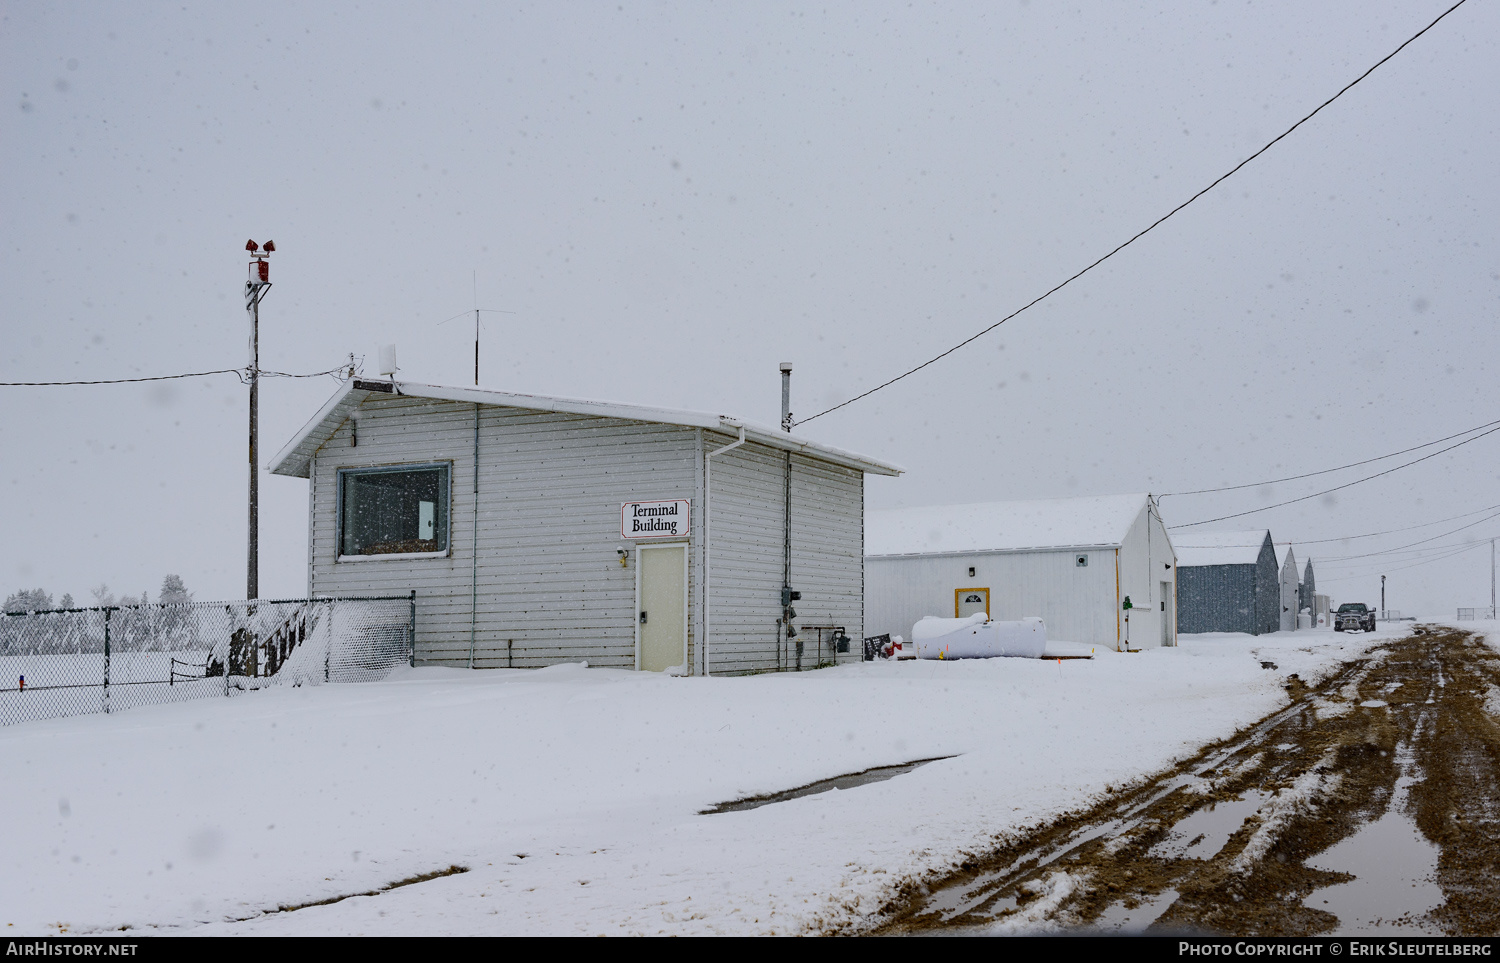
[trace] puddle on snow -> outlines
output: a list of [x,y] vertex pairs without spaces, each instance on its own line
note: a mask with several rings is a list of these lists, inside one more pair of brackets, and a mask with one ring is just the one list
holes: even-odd
[[1177,899],[1179,894],[1175,889],[1168,889],[1157,895],[1140,901],[1134,909],[1127,909],[1123,903],[1112,904],[1090,925],[1092,929],[1117,933],[1138,933],[1143,931],[1163,915]]
[[1153,846],[1148,854],[1154,857],[1169,860],[1183,858],[1209,860],[1216,856],[1230,838],[1261,806],[1269,796],[1257,789],[1244,792],[1243,798],[1218,802],[1196,811],[1175,824],[1168,836]]
[[1303,900],[1304,905],[1334,914],[1340,919],[1333,935],[1389,935],[1430,933],[1418,920],[1445,901],[1441,890],[1434,881],[1440,850],[1423,836],[1413,820],[1404,811],[1410,785],[1414,782],[1409,748],[1402,745],[1397,754],[1404,767],[1386,814],[1304,863],[1312,868],[1352,874],[1356,879],[1315,891]]
[[745,811],[763,806],[830,791],[836,789],[844,790],[876,782],[884,781],[912,771],[929,763],[955,757],[945,756],[917,760],[903,764],[873,768],[820,781],[789,790],[727,802],[701,811],[700,815]]

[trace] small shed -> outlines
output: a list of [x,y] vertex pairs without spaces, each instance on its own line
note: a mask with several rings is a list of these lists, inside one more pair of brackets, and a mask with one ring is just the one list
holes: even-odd
[[[1174,546],[1150,497],[1146,493],[913,508],[870,512],[866,538],[866,623],[869,632],[909,635],[915,622],[928,615],[963,617],[982,610],[998,621],[1040,616],[1046,623],[1047,638],[1122,649],[1148,647],[1176,644]],[[1133,608],[1123,608],[1127,596]]]
[[1176,533],[1173,537],[1178,553],[1178,626],[1182,633],[1237,632],[1259,635],[1280,630],[1281,585],[1276,552],[1268,530],[1249,531]]
[[897,475],[897,467],[768,427],[716,414],[394,381],[353,380],[340,389],[272,461],[272,473],[309,479],[307,581],[310,596],[417,594],[416,662],[475,667],[535,667],[567,661],[686,674],[732,673],[801,668],[862,657],[864,474]]
[[1279,577],[1280,593],[1279,631],[1294,631],[1297,627],[1297,618],[1300,608],[1299,596],[1300,580],[1295,553],[1291,545],[1288,543],[1275,546]]
[[1316,599],[1317,593],[1313,560],[1309,557],[1306,561],[1299,589],[1299,611],[1306,610],[1316,623]]

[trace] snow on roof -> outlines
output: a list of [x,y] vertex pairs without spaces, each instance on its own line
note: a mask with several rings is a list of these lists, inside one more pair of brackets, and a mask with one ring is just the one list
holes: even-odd
[[1286,566],[1289,554],[1293,558],[1295,567],[1295,556],[1290,543],[1278,543],[1273,546],[1276,556],[1278,571],[1282,571]]
[[743,427],[747,440],[791,451],[869,473],[892,476],[902,474],[903,468],[799,437],[771,427],[727,416],[700,412],[580,399],[571,399],[470,388],[462,388],[356,378],[342,386],[323,407],[272,460],[268,468],[274,474],[307,477],[312,454],[330,438],[357,407],[368,397],[398,396],[464,402],[534,410],[580,414],[619,419],[706,428],[735,435]]
[[1264,541],[1270,536],[1268,530],[1261,529],[1252,531],[1175,533],[1171,539],[1176,549],[1179,567],[1238,564],[1257,564]]
[[1147,504],[1147,494],[1131,494],[923,507],[866,512],[866,556],[946,554],[1033,549],[1056,549],[1118,546]]

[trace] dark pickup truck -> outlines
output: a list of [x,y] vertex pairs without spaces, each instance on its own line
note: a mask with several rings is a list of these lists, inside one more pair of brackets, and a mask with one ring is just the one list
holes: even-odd
[[1340,605],[1334,617],[1334,631],[1356,630],[1367,631],[1376,631],[1376,613],[1363,603],[1345,603]]

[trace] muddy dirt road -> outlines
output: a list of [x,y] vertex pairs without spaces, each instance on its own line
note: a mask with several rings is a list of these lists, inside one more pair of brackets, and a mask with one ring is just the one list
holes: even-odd
[[998,933],[1050,929],[1281,935],[1378,933],[1500,935],[1500,655],[1465,631],[1419,626],[1412,635],[1383,644],[1313,689],[1289,676],[1290,705],[1145,785],[1115,792],[1106,801],[967,865],[962,874],[916,887],[888,906],[875,932],[898,934],[976,928]]

